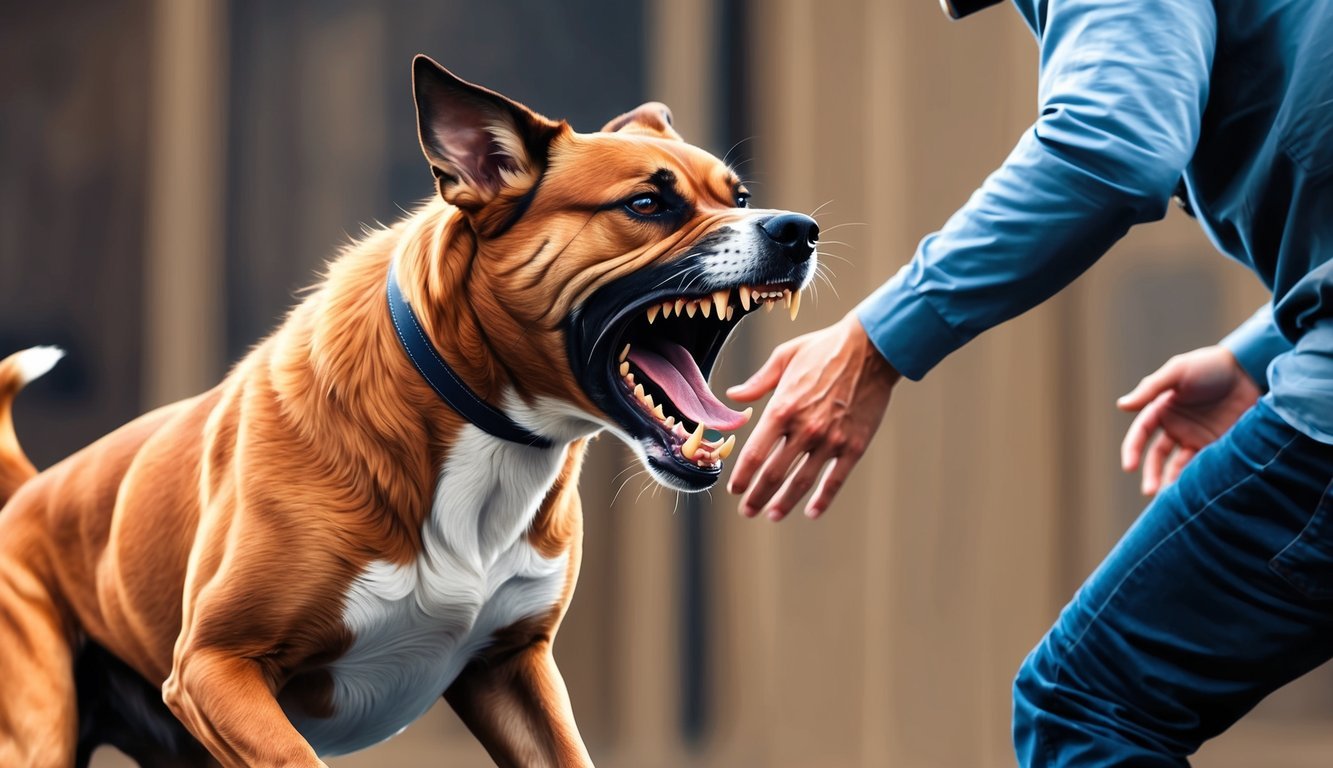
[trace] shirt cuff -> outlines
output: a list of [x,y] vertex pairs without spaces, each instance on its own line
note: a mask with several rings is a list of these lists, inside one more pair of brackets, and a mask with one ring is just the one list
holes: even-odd
[[1235,355],[1237,361],[1263,393],[1269,390],[1267,371],[1269,365],[1274,358],[1292,348],[1291,344],[1277,329],[1272,318],[1271,305],[1265,305],[1218,343]]
[[946,356],[966,343],[967,339],[960,334],[935,310],[926,297],[913,291],[906,283],[907,266],[858,305],[855,311],[872,343],[896,371],[912,380],[919,380]]

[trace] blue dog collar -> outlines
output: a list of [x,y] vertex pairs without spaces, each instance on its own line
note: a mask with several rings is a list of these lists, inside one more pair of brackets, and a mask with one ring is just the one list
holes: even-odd
[[422,377],[444,402],[477,427],[498,438],[534,447],[547,448],[552,446],[550,441],[525,429],[506,415],[477,396],[446,363],[428,339],[419,321],[398,285],[395,265],[391,263],[388,273],[387,288],[388,305],[397,336],[407,355]]

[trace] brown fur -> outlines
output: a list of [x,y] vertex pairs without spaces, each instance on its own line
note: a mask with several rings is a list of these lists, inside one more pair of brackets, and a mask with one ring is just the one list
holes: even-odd
[[[331,705],[322,666],[349,647],[339,596],[372,559],[405,564],[417,557],[436,474],[464,422],[420,378],[396,341],[383,296],[389,262],[396,257],[401,284],[437,349],[475,392],[494,403],[507,387],[526,399],[551,396],[596,413],[570,372],[560,321],[599,285],[668,257],[732,216],[734,177],[718,160],[680,141],[659,104],[647,106],[612,123],[623,133],[582,135],[525,111],[504,118],[544,155],[519,159],[489,186],[434,156],[441,195],[406,220],[370,235],[335,259],[318,287],[212,391],[144,415],[37,476],[9,436],[10,373],[0,365],[0,499],[13,494],[0,519],[0,766],[69,765],[74,755],[75,693],[69,671],[79,643],[94,641],[161,690],[172,712],[225,765],[322,765],[280,710],[277,698],[296,699],[316,712]],[[574,443],[527,536],[544,556],[570,553],[565,595],[549,614],[502,631],[484,659],[469,665],[447,698],[501,765],[589,765],[549,650],[577,579],[582,523],[576,487],[584,444]],[[630,195],[643,175],[670,167],[696,203],[694,218],[670,234],[595,211],[607,201]]]

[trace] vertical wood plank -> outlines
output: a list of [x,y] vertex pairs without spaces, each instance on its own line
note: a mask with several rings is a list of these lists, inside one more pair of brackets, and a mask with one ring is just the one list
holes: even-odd
[[144,401],[152,407],[208,389],[220,377],[223,345],[222,284],[223,223],[226,68],[226,0],[158,0],[154,2],[154,40],[152,68],[153,113],[149,182],[149,209],[147,234],[143,377]]

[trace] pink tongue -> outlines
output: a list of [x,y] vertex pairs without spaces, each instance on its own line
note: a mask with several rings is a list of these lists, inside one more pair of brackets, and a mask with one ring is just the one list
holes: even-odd
[[658,353],[637,348],[631,349],[629,359],[664,391],[679,411],[691,420],[720,431],[729,431],[742,426],[747,420],[744,414],[731,409],[719,401],[709,388],[701,372],[690,353],[679,345],[668,342],[659,342]]

